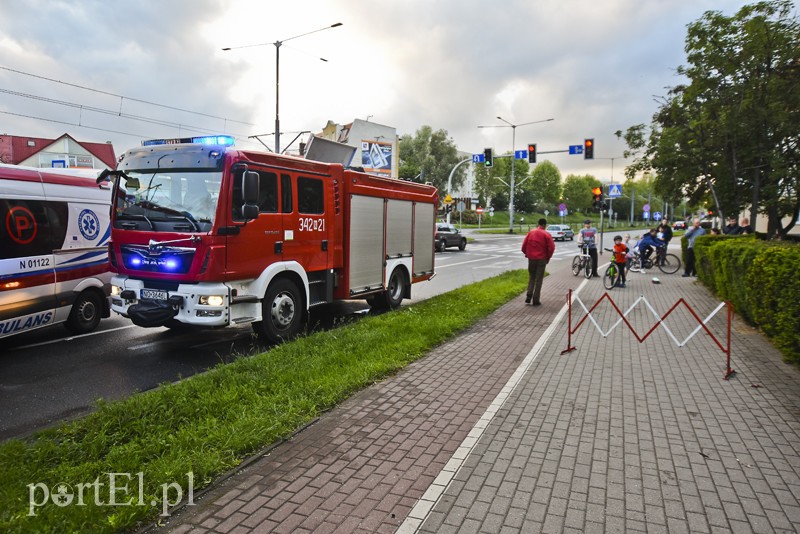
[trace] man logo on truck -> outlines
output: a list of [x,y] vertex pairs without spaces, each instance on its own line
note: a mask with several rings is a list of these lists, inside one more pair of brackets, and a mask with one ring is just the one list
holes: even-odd
[[22,246],[32,242],[36,236],[37,232],[37,226],[33,213],[25,207],[18,206],[10,209],[6,218],[6,227],[10,238]]

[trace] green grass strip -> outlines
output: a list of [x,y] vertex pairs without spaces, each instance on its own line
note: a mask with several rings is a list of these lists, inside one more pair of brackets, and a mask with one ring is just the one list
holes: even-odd
[[[114,532],[135,527],[160,515],[165,484],[178,483],[187,491],[187,473],[192,472],[195,492],[211,483],[215,478],[238,465],[245,457],[286,436],[359,390],[390,375],[499,308],[526,288],[526,271],[509,272],[383,315],[368,317],[337,329],[313,334],[250,357],[244,357],[182,381],[111,403],[101,402],[91,415],[37,434],[26,440],[13,440],[0,445],[0,532]],[[111,506],[109,473],[130,474],[116,476],[114,502],[131,504]],[[57,497],[60,483],[73,502],[61,507]],[[47,493],[51,500],[31,512],[31,491],[35,503],[43,502]]]

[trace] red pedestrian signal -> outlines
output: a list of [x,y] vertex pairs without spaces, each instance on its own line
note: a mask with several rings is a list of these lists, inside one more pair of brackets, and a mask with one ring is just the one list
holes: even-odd
[[529,163],[536,163],[536,144],[528,144],[528,159]]
[[602,208],[604,200],[604,196],[601,187],[596,187],[592,189],[593,199],[593,208]]

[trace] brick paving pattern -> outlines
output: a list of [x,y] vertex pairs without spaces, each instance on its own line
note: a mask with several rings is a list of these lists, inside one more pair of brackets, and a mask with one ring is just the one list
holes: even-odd
[[[160,527],[169,532],[391,532],[396,530],[430,532],[793,532],[800,528],[800,377],[759,334],[736,319],[732,336],[734,377],[724,382],[725,356],[703,331],[681,348],[660,328],[642,344],[619,327],[605,338],[587,321],[572,340],[577,350],[563,356],[559,353],[567,346],[566,325],[557,329],[494,418],[424,523],[407,516],[564,305],[568,288],[577,289],[584,279],[572,277],[567,261],[551,262],[543,290],[542,307],[525,306],[523,294],[479,324],[390,379],[362,391],[309,427],[223,482]],[[682,296],[704,318],[719,303],[695,280],[653,272],[631,275],[628,288],[610,292],[624,311],[642,294],[662,314]],[[666,322],[681,341],[697,326],[686,310],[678,310]],[[641,334],[655,321],[642,304],[630,313],[630,320]],[[590,307],[603,292],[601,280],[589,280],[578,296]],[[595,316],[605,332],[617,319],[604,304]],[[724,312],[709,322],[709,329],[724,336]]]

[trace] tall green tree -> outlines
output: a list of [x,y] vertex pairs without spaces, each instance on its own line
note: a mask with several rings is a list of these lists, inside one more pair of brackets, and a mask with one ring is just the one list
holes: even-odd
[[[769,233],[785,233],[793,227],[800,213],[800,42],[800,27],[791,0],[769,0],[745,6],[731,17],[712,10],[688,27],[686,41],[687,65],[677,68],[688,83],[671,88],[654,116],[648,132],[644,125],[637,125],[617,134],[625,139],[629,148],[626,155],[636,155],[636,161],[625,171],[630,174],[652,169],[656,175],[656,187],[660,194],[676,204],[684,195],[693,204],[711,203],[722,213],[736,214],[749,205],[753,211],[767,215]],[[788,216],[788,224],[782,226],[781,219]]]
[[[442,129],[434,131],[430,126],[424,125],[413,135],[403,135],[399,142],[399,150],[400,164],[398,173],[400,178],[420,182],[430,182],[442,192],[446,192],[448,179],[451,172],[461,159],[458,155],[456,147],[452,139],[448,135],[447,131]],[[463,164],[455,172],[452,179],[451,187],[454,191],[461,186],[465,178],[465,168]]]
[[573,213],[579,211],[587,213],[592,209],[593,196],[592,191],[595,187],[601,187],[600,181],[592,175],[584,175],[580,176],[571,174],[566,177],[563,188],[562,200],[566,205],[569,212]]
[[541,212],[547,210],[553,213],[557,212],[557,207],[560,202],[562,191],[561,172],[555,164],[549,161],[543,161],[535,166],[530,173],[530,179],[522,185],[531,192],[533,208],[531,210]]

